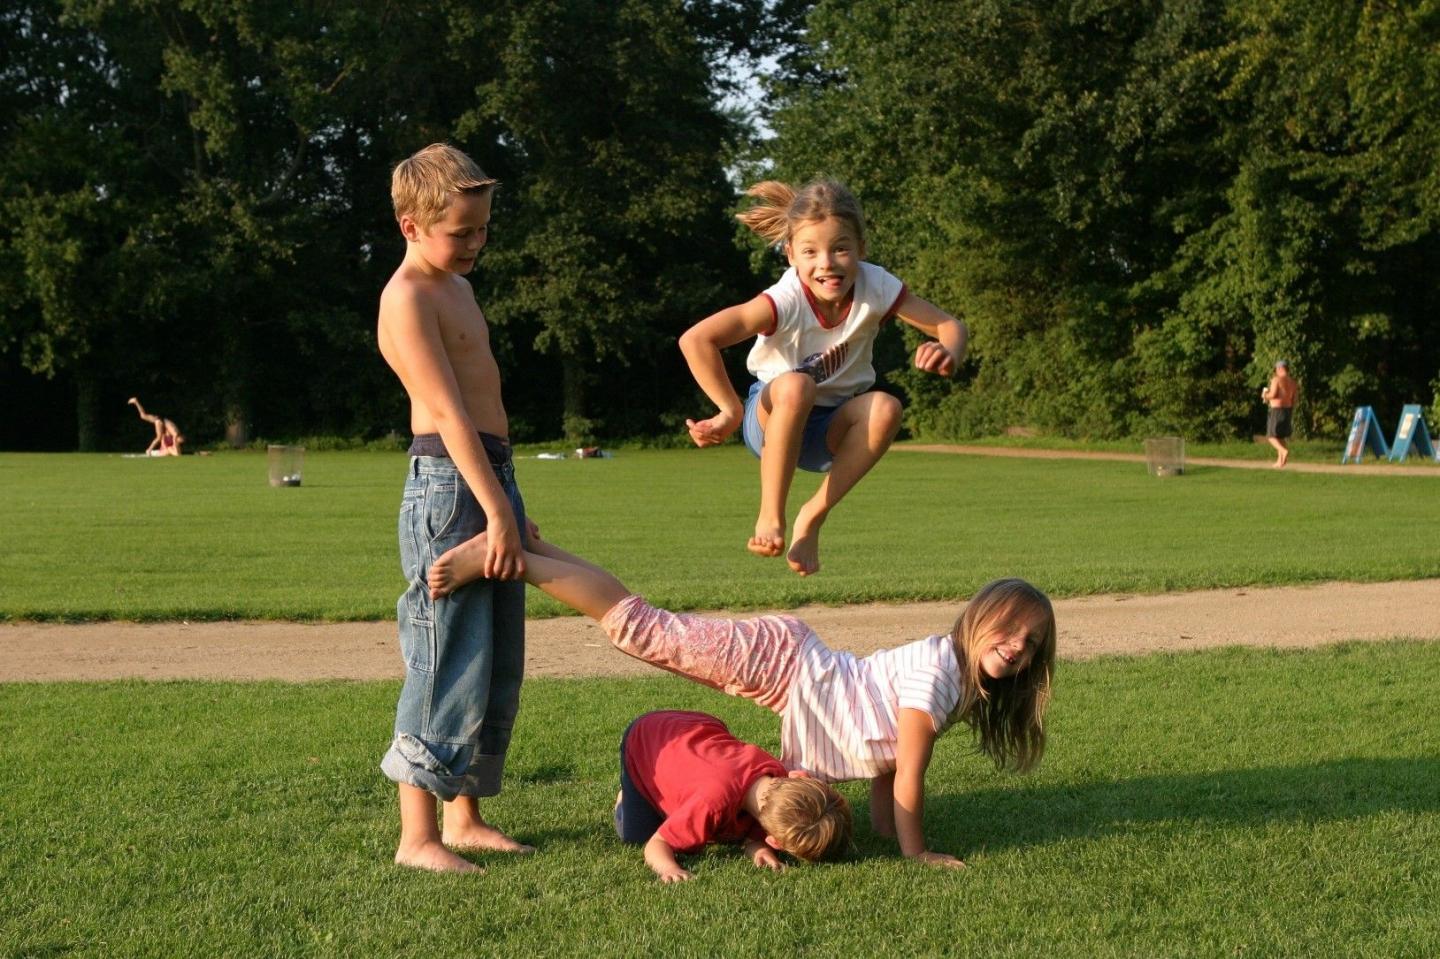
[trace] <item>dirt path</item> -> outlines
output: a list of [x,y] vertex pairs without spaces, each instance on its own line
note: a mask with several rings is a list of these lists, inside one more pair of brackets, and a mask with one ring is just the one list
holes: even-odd
[[[891,448],[897,451],[926,452],[1013,458],[1035,458],[1050,459],[1059,458],[1102,460],[1145,463],[1147,458],[1142,454],[1110,452],[976,446],[945,444],[912,444],[902,443]],[[1440,465],[1351,464],[1347,465],[1292,462],[1284,468],[1288,472],[1348,474],[1353,475],[1423,476],[1440,478]],[[1194,457],[1188,455],[1184,458],[1186,466],[1205,466],[1244,469],[1273,469],[1272,461]]]
[[[261,680],[370,679],[398,678],[401,674],[393,623],[304,624],[231,622],[195,624],[11,624],[0,626],[0,681],[98,680],[120,678]],[[1056,602],[1061,657],[1068,659],[1233,645],[1300,647],[1347,640],[1375,640],[1399,637],[1440,640],[1440,579],[1413,582],[1222,590],[1146,596],[1103,595]],[[949,629],[958,610],[953,603],[804,608],[797,611],[833,647],[864,653]],[[527,638],[527,668],[531,676],[645,675],[651,669],[612,650],[594,624],[579,617],[530,621]]]

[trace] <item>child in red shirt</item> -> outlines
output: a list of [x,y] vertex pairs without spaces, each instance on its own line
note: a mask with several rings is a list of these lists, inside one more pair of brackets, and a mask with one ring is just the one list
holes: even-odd
[[757,867],[784,870],[775,850],[784,851],[808,861],[836,857],[850,847],[853,823],[847,801],[828,785],[785,770],[778,759],[758,747],[736,739],[720,719],[702,712],[658,711],[644,714],[631,723],[621,740],[621,790],[615,808],[615,826],[623,842],[644,843],[644,860],[664,883],[694,878],[676,861],[675,853],[695,851],[712,842],[740,842]]

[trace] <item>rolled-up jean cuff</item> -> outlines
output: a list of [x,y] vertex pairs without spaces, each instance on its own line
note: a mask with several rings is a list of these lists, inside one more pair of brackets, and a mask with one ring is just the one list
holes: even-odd
[[463,774],[455,775],[433,755],[421,740],[406,734],[398,734],[380,763],[381,771],[394,782],[407,784],[431,793],[446,801],[451,801],[459,796],[482,797],[494,796],[500,793],[505,756],[477,754]]

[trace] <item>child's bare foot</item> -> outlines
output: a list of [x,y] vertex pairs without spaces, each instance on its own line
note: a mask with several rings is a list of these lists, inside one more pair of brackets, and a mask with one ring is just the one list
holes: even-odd
[[501,852],[523,855],[533,854],[536,850],[533,846],[520,843],[489,824],[481,822],[452,827],[446,826],[442,835],[442,841],[446,847],[471,851]]
[[443,845],[432,842],[423,842],[410,846],[402,845],[397,850],[394,860],[396,864],[412,868],[441,872],[485,872],[482,868],[451,851]]
[[797,516],[793,532],[794,539],[786,558],[790,568],[802,577],[816,573],[820,570],[819,549],[819,535],[823,519],[815,517],[803,506]]
[[747,541],[747,549],[758,556],[769,557],[780,556],[785,547],[784,528],[784,521],[774,522],[762,520],[757,522],[754,535]]
[[448,595],[459,587],[482,577],[487,548],[486,533],[482,532],[474,537],[442,554],[430,567],[427,577],[431,600],[437,599]]

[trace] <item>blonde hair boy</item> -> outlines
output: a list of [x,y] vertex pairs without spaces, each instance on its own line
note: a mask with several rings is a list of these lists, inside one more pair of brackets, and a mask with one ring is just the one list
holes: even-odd
[[427,229],[440,219],[456,195],[489,193],[499,181],[486,175],[476,162],[463,152],[447,144],[436,143],[425,147],[397,165],[392,174],[391,195],[396,221],[407,215],[423,229]]
[[782,850],[808,862],[836,859],[844,855],[853,842],[853,820],[849,804],[832,786],[815,779],[800,776],[775,780],[765,797],[756,820]]
[[[410,427],[414,434],[399,519],[399,557],[410,586],[397,606],[398,632],[405,668],[392,741],[380,769],[398,785],[401,827],[396,863],[440,871],[474,871],[477,867],[456,850],[523,853],[533,851],[483,820],[477,799],[498,794],[523,678],[525,541],[529,528],[515,477],[498,366],[491,348],[487,321],[468,280],[487,241],[494,182],[460,149],[433,143],[396,165],[391,194],[406,254],[380,296],[377,336],[380,353],[398,377],[410,401]],[[434,556],[483,533],[487,534],[478,580],[442,601],[433,600],[423,580]],[[444,801],[443,826],[436,821],[436,798]]]

